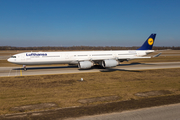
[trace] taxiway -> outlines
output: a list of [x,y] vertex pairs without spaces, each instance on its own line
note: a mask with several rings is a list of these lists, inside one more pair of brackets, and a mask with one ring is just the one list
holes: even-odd
[[60,74],[75,73],[79,73],[96,72],[121,71],[139,70],[159,69],[177,68],[180,68],[180,62],[158,62],[154,63],[139,63],[125,64],[121,64],[116,67],[112,68],[106,69],[99,68],[96,66],[90,69],[86,70],[79,70],[77,66],[30,66],[27,67],[27,71],[24,71],[22,67],[18,68],[19,67],[0,67],[0,77],[9,76],[16,76],[33,75],[39,75],[56,74]]
[[[180,116],[179,114],[180,110],[180,104],[171,104],[173,105],[158,106],[160,107],[145,108],[137,110],[127,111],[107,114],[91,116],[88,116],[75,119],[76,120],[120,120],[118,119],[125,120],[179,120]],[[68,120],[72,120],[70,119],[65,119]]]

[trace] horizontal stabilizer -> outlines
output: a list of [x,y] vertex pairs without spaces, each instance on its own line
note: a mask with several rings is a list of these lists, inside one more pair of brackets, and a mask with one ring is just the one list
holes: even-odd
[[163,53],[159,53],[159,54],[153,56],[153,57],[157,57],[161,55]]

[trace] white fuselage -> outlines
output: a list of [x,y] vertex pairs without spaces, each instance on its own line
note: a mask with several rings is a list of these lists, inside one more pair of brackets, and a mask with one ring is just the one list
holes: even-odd
[[[150,57],[142,57],[150,53],[155,51],[152,49],[156,35],[157,34],[151,34],[148,38],[140,48],[136,50],[130,50],[104,51],[82,51],[62,52],[30,52],[22,53],[11,56],[12,57],[8,59],[9,62],[17,64],[20,64],[24,66],[24,70],[26,70],[26,65],[33,65],[52,64],[78,64],[79,69],[88,69],[92,67],[94,65],[100,65],[104,68],[114,67],[118,65],[120,61],[121,62],[126,61],[133,59],[142,58],[152,58]],[[159,54],[154,57],[161,55]]]
[[[27,52],[13,55],[12,57],[8,59],[9,62],[17,64],[26,65],[31,65],[50,64],[78,64],[78,62],[83,61],[94,61],[92,62],[107,60],[111,59],[116,60],[128,60],[133,59],[140,58],[143,56],[148,54],[149,53],[154,52],[154,50],[120,50],[116,51],[81,51],[63,52]],[[144,56],[143,58],[145,58]]]

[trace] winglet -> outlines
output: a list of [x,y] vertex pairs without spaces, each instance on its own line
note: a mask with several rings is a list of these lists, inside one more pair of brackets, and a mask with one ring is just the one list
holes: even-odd
[[153,46],[155,40],[156,34],[151,34],[141,47],[138,49],[136,50],[151,50]]

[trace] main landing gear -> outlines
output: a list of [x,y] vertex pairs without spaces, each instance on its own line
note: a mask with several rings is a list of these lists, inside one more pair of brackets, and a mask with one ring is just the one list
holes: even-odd
[[24,71],[28,70],[26,69],[26,65],[23,65],[23,66]]

